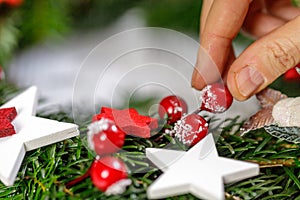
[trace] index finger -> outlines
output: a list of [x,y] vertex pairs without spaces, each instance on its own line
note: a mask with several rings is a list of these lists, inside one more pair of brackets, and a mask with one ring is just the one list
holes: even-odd
[[[201,46],[204,50],[199,50],[197,63],[194,70],[192,80],[192,86],[197,89],[202,89],[206,85],[217,81],[220,79],[230,51],[231,42],[235,38],[239,31],[242,25],[247,13],[250,4],[253,0],[215,0],[208,14],[205,25],[201,34],[200,38],[200,42]],[[203,59],[203,63],[200,59],[208,56],[212,57],[209,59]],[[214,65],[210,62],[206,62],[212,60],[218,68],[213,67]]]

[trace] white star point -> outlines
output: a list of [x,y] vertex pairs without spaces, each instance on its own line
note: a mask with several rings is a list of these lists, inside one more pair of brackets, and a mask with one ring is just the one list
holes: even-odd
[[164,198],[183,194],[190,193],[199,198],[211,200],[219,200],[224,199],[224,182],[227,183],[237,181],[254,176],[259,175],[259,166],[256,164],[220,157],[218,155],[212,134],[209,134],[197,144],[188,151],[188,152],[163,149],[146,149],[146,156],[159,168],[164,172],[147,190],[148,199],[153,199]]
[[15,107],[18,113],[16,118],[12,122],[16,130],[16,134],[6,137],[0,139],[0,179],[5,185],[9,186],[13,185],[25,154],[28,151],[60,141],[79,135],[78,126],[74,124],[61,122],[56,121],[35,116],[37,101],[37,87],[31,87],[5,104],[0,108]]

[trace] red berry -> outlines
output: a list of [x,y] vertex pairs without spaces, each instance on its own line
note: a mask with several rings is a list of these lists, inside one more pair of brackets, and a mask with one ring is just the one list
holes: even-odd
[[118,182],[120,182],[119,186],[123,187],[123,188],[119,188],[120,190],[124,189],[124,183],[123,181],[123,186],[120,181],[124,180],[128,180],[127,178],[127,174],[125,164],[120,160],[116,158],[109,156],[98,159],[97,159],[93,162],[91,167],[90,172],[91,179],[94,185],[99,189],[104,192],[110,189],[110,187],[114,186],[114,184],[118,184]]
[[23,2],[23,0],[6,0],[2,1],[4,2],[8,5],[12,7],[16,7],[20,6]]
[[203,138],[208,134],[208,124],[204,118],[199,115],[195,114],[191,114],[187,116],[176,122],[174,126],[175,137],[184,144],[188,146],[192,146],[196,144]]
[[220,83],[213,83],[215,84],[207,85],[201,92],[201,96],[200,98],[202,102],[200,107],[202,111],[203,110],[214,113],[221,113],[227,110],[231,105],[233,101],[233,98],[231,94],[226,86]]
[[183,114],[187,112],[187,105],[185,101],[181,98],[177,96],[173,95],[172,96],[168,96],[161,100],[159,108],[158,113],[161,118],[165,118],[166,113],[168,118],[167,121],[168,124],[172,124],[174,123],[181,118]]
[[102,118],[101,120],[91,123],[88,128],[89,130],[87,134],[88,134],[88,141],[91,149],[92,149],[99,155],[101,155],[113,153],[117,151],[123,146],[125,138],[125,133],[117,126],[116,126],[114,122],[108,119]]
[[300,81],[300,65],[297,65],[297,66],[288,70],[284,75],[284,79],[287,81]]

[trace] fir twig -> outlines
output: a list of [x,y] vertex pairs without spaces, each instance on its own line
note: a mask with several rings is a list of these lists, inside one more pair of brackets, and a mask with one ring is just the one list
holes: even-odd
[[[7,187],[0,183],[0,199],[107,199],[111,200],[116,199],[120,200],[125,199],[147,199],[146,192],[149,185],[162,173],[146,159],[145,150],[148,147],[162,148],[168,145],[168,148],[178,148],[176,141],[169,136],[161,132],[149,139],[137,138],[128,136],[122,151],[115,155],[124,160],[129,170],[129,177],[132,181],[132,183],[123,194],[114,196],[107,196],[103,193],[94,187],[90,179],[88,178],[69,189],[66,188],[66,184],[72,180],[83,175],[89,168],[95,156],[88,148],[86,140],[86,124],[80,127],[81,133],[81,137],[74,138],[38,149],[27,153],[20,170],[18,174],[18,178],[13,187]],[[226,193],[224,194],[227,199],[233,199],[237,200],[242,199],[300,199],[300,164],[299,159],[300,157],[299,144],[293,144],[276,139],[261,130],[254,132],[250,132],[242,137],[236,132],[232,135],[232,130],[236,130],[242,125],[235,119],[228,119],[229,124],[223,130],[216,145],[220,156],[241,160],[255,162],[259,164],[263,167],[259,176],[231,184],[225,186]],[[17,91],[14,87],[6,83],[0,83],[0,91],[2,103]],[[69,122],[73,120],[69,115],[63,112],[59,112],[52,114],[44,115],[44,117]],[[196,199],[193,195],[187,194],[180,196],[167,199]]]

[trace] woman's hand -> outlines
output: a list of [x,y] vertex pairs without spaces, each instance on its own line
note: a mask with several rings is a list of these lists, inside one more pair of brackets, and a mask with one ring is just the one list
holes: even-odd
[[[201,46],[205,51],[199,50],[197,63],[192,78],[192,86],[198,89],[202,89],[205,85],[218,81],[221,74],[229,89],[233,96],[239,100],[244,100],[266,87],[287,70],[293,67],[300,62],[300,16],[300,10],[292,5],[290,0],[204,0],[202,9],[200,34]],[[235,58],[232,46],[232,41],[241,29],[258,39],[253,44],[243,51],[239,57]],[[208,54],[217,66],[217,70],[207,59],[201,59],[206,56],[202,54]]]

